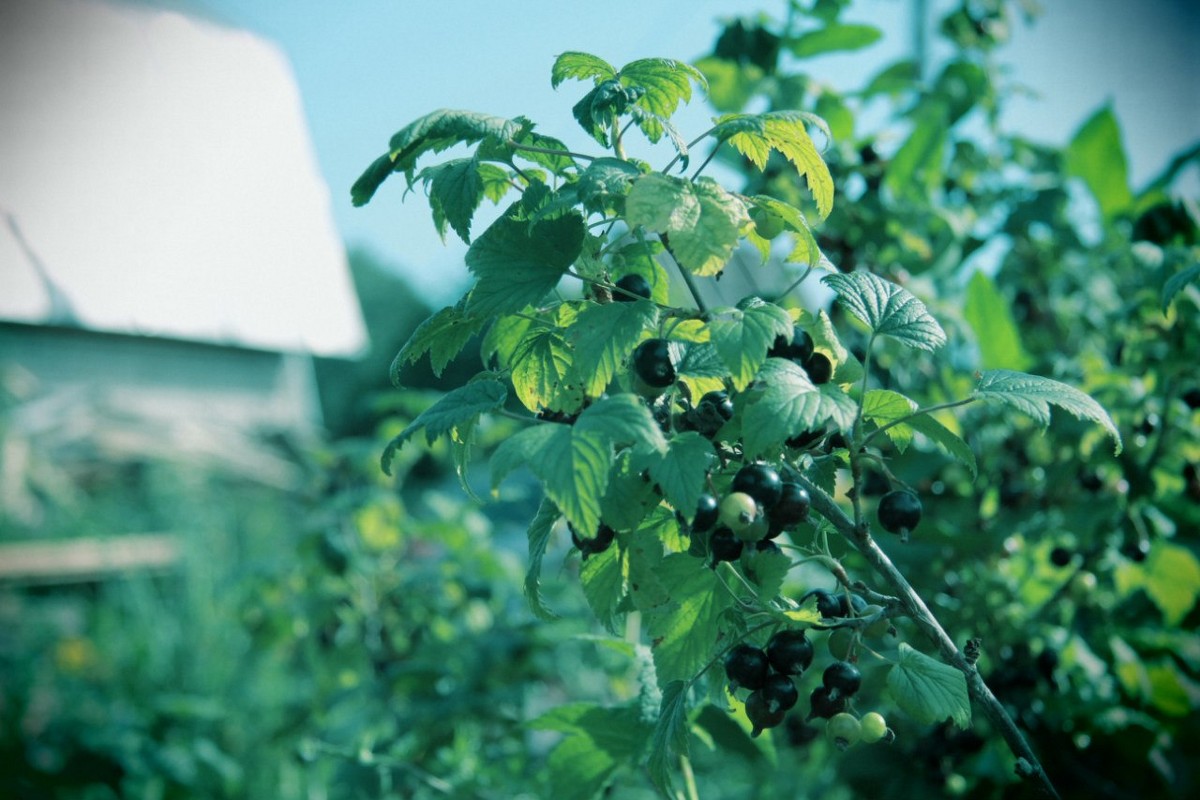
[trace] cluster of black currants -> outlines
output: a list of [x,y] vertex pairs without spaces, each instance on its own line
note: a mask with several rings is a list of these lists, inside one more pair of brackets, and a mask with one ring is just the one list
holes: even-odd
[[788,711],[796,705],[799,695],[792,677],[800,676],[812,663],[814,651],[803,630],[785,629],[773,635],[764,649],[744,642],[736,646],[725,656],[724,666],[732,691],[742,687],[751,690],[745,701],[746,713],[753,727],[752,736],[756,737],[765,729],[775,727],[783,721]]
[[580,536],[573,526],[568,522],[568,526],[573,544],[581,553],[584,561],[591,555],[604,552],[611,546],[615,539],[615,530],[607,525],[601,523],[594,537]]
[[793,334],[790,341],[784,336],[778,336],[767,353],[768,357],[784,358],[792,361],[804,370],[813,384],[818,385],[829,382],[833,375],[832,361],[825,354],[815,350],[815,344],[811,336],[798,325],[793,328]]
[[719,562],[738,560],[747,544],[760,550],[779,549],[773,540],[786,531],[807,520],[812,500],[807,490],[797,483],[782,481],[774,467],[764,463],[754,463],[742,466],[734,476],[729,493],[718,502],[712,495],[703,495],[692,526],[693,533],[711,531],[709,538],[709,551],[714,568]]

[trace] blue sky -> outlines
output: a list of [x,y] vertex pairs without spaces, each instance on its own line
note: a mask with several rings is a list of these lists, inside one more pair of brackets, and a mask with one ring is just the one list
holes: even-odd
[[[784,2],[745,3],[736,0],[548,2],[542,0],[409,2],[378,0],[338,3],[316,0],[164,0],[160,5],[189,10],[215,21],[248,29],[276,43],[289,58],[299,83],[318,160],[333,192],[335,221],[348,244],[368,247],[439,299],[449,298],[465,279],[460,241],[439,241],[420,197],[402,204],[400,186],[389,185],[364,209],[350,207],[348,188],[367,163],[383,151],[392,132],[437,107],[465,108],[507,116],[523,114],[537,121],[541,130],[582,148],[588,145],[569,113],[579,92],[567,84],[555,92],[549,86],[549,67],[563,50],[588,50],[619,66],[638,57],[657,56],[694,60],[710,49],[721,19],[763,8],[782,14]],[[1032,29],[1019,28],[1005,59],[1014,62],[1014,76],[1040,95],[1012,103],[1010,126],[1045,141],[1062,142],[1093,109],[1111,99],[1124,122],[1135,182],[1148,179],[1170,154],[1200,137],[1200,93],[1195,42],[1200,40],[1200,5],[1186,0],[1044,0],[1045,17]],[[912,40],[910,0],[864,0],[849,16],[883,26],[889,38],[870,55],[832,56],[821,63],[823,79],[836,86],[851,88],[881,65],[908,52]],[[685,134],[706,128],[709,113],[700,100],[680,118]],[[944,0],[929,0],[934,9],[950,4]]]

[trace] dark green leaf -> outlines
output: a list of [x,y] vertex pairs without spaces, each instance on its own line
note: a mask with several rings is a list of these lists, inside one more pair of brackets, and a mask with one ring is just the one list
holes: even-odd
[[940,187],[943,180],[945,154],[948,138],[947,109],[943,103],[930,101],[923,105],[915,120],[914,128],[889,163],[883,181],[885,186],[893,197],[927,204],[927,197]]
[[556,88],[566,80],[571,79],[584,80],[593,79],[596,83],[616,77],[617,72],[615,68],[599,57],[581,52],[569,51],[561,54],[557,57],[551,71],[551,78],[552,88]]
[[597,619],[606,629],[613,633],[617,632],[616,623],[619,616],[618,608],[624,595],[623,558],[621,548],[614,544],[604,551],[588,556],[581,565],[579,579],[584,596]]
[[651,780],[664,796],[673,796],[671,776],[677,759],[687,756],[689,751],[689,730],[687,708],[688,683],[683,680],[675,680],[662,685],[662,700],[658,719],[651,737],[648,767]]
[[658,310],[651,302],[612,302],[604,305],[589,305],[582,310],[568,334],[574,347],[574,367],[571,379],[580,385],[586,395],[593,397],[600,395],[624,366],[625,359],[637,344],[645,330],[657,324]]
[[900,708],[921,724],[934,724],[950,719],[962,729],[969,728],[971,721],[971,709],[965,676],[957,669],[922,653],[903,642],[899,645],[898,660],[888,673],[887,684],[892,697]]
[[420,155],[427,152],[440,152],[454,145],[475,143],[492,136],[504,142],[521,129],[517,121],[471,111],[440,109],[421,117],[393,135],[390,142],[390,155],[395,171],[410,171]]
[[555,709],[529,725],[536,729],[564,731],[567,735],[551,752],[547,761],[547,774],[549,782],[549,796],[564,800],[591,800],[603,792],[619,769],[639,759],[650,733],[649,726],[641,722],[636,709],[631,706],[608,708],[587,704]]
[[1082,179],[1096,200],[1103,218],[1108,220],[1129,208],[1134,200],[1129,186],[1128,167],[1119,124],[1111,106],[1106,105],[1094,113],[1076,133],[1066,150],[1066,170],[1069,175]]
[[863,24],[847,24],[833,23],[824,28],[802,34],[786,42],[787,48],[798,58],[808,58],[826,53],[852,51],[865,48],[882,38],[882,32],[874,26]]
[[557,615],[546,606],[540,594],[540,576],[542,564],[553,528],[560,515],[559,511],[549,499],[543,499],[536,514],[527,531],[528,545],[528,566],[524,584],[525,594],[531,609],[536,616],[545,620],[557,619]]
[[1055,405],[1069,412],[1077,418],[1090,420],[1100,424],[1114,440],[1116,453],[1120,453],[1122,446],[1121,436],[1108,413],[1090,396],[1066,384],[1044,377],[1006,370],[990,370],[982,374],[973,396],[985,400],[995,400],[1010,406],[1030,416],[1044,427],[1048,427],[1050,420],[1050,406]]
[[650,461],[649,469],[651,478],[661,487],[665,498],[672,506],[690,519],[698,504],[700,495],[705,491],[705,478],[716,457],[711,441],[695,432],[685,432],[672,437],[665,452]]
[[446,366],[482,328],[486,322],[486,318],[469,316],[465,313],[462,302],[456,306],[443,308],[420,324],[394,359],[388,372],[393,384],[399,387],[401,370],[405,364],[416,363],[425,353],[429,353],[431,366],[435,375],[440,377]]
[[974,331],[980,354],[980,365],[987,370],[1000,368],[1020,370],[1028,366],[1029,358],[1022,346],[1018,329],[1004,297],[989,277],[981,272],[976,272],[968,283],[964,317]]
[[625,160],[605,157],[593,160],[580,175],[577,187],[579,197],[587,210],[597,213],[604,213],[618,208],[631,187],[633,180],[642,174],[636,166]]
[[772,358],[766,361],[758,376],[764,388],[751,388],[743,417],[743,438],[746,454],[754,456],[767,454],[782,447],[784,441],[800,432],[821,429],[831,420],[840,430],[849,430],[858,408],[853,399],[838,387],[825,384],[819,387],[813,385],[802,368],[790,361]]
[[780,307],[755,297],[742,301],[738,309],[722,309],[714,311],[715,318],[708,324],[713,344],[732,377],[734,387],[740,391],[748,385],[765,361],[767,352],[777,337],[791,335],[794,323],[787,311]]
[[588,434],[593,435],[613,446],[634,445],[636,449],[650,449],[661,452],[666,448],[666,441],[651,412],[637,395],[627,393],[613,395],[596,401],[581,413],[574,425],[575,434]]
[[1196,264],[1182,270],[1174,275],[1165,282],[1162,293],[1162,301],[1163,313],[1165,314],[1176,296],[1188,285],[1200,281],[1200,264]]
[[686,553],[675,553],[665,557],[656,572],[668,595],[668,601],[647,613],[647,625],[651,640],[659,683],[690,679],[710,660],[721,638],[720,618],[732,602],[731,595],[704,561]]
[[585,231],[583,220],[576,214],[540,221],[530,226],[507,216],[497,220],[471,246],[466,255],[466,263],[478,280],[470,295],[467,308],[472,315],[487,316],[517,312],[541,300],[557,283],[581,252]]
[[500,408],[507,397],[507,388],[499,381],[486,379],[472,382],[448,393],[415,419],[386,446],[381,461],[382,470],[390,476],[390,466],[395,454],[404,443],[419,430],[424,429],[427,442],[431,443],[440,436],[451,433],[456,427],[477,419],[480,414]]
[[875,334],[891,336],[910,346],[931,351],[945,344],[946,336],[941,326],[928,312],[924,304],[907,290],[871,273],[862,271],[845,274],[827,275],[821,280],[838,293],[840,303],[852,314],[867,325]]
[[355,182],[351,189],[352,202],[355,207],[360,207],[369,202],[378,188],[390,175],[393,171],[393,163],[390,153],[385,153],[374,161]]

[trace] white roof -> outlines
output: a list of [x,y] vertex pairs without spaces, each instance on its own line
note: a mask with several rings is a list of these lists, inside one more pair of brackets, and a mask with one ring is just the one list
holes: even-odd
[[365,345],[365,332],[340,236],[334,226],[329,190],[319,172],[296,85],[285,57],[274,46],[245,32],[223,28],[167,11],[81,0],[10,0],[0,3],[0,319],[28,322],[74,322],[88,328],[329,355],[350,355]]

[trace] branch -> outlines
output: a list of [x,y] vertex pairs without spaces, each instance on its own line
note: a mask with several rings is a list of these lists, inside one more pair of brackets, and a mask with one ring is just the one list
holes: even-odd
[[798,481],[809,492],[813,508],[849,540],[893,590],[905,610],[940,653],[943,660],[964,673],[971,694],[1000,733],[1018,760],[1018,774],[1035,782],[1047,795],[1056,800],[1060,797],[1027,741],[1011,717],[986,684],[973,663],[964,656],[922,599],[884,551],[879,548],[865,526],[858,528],[831,496],[803,476],[799,476]]

